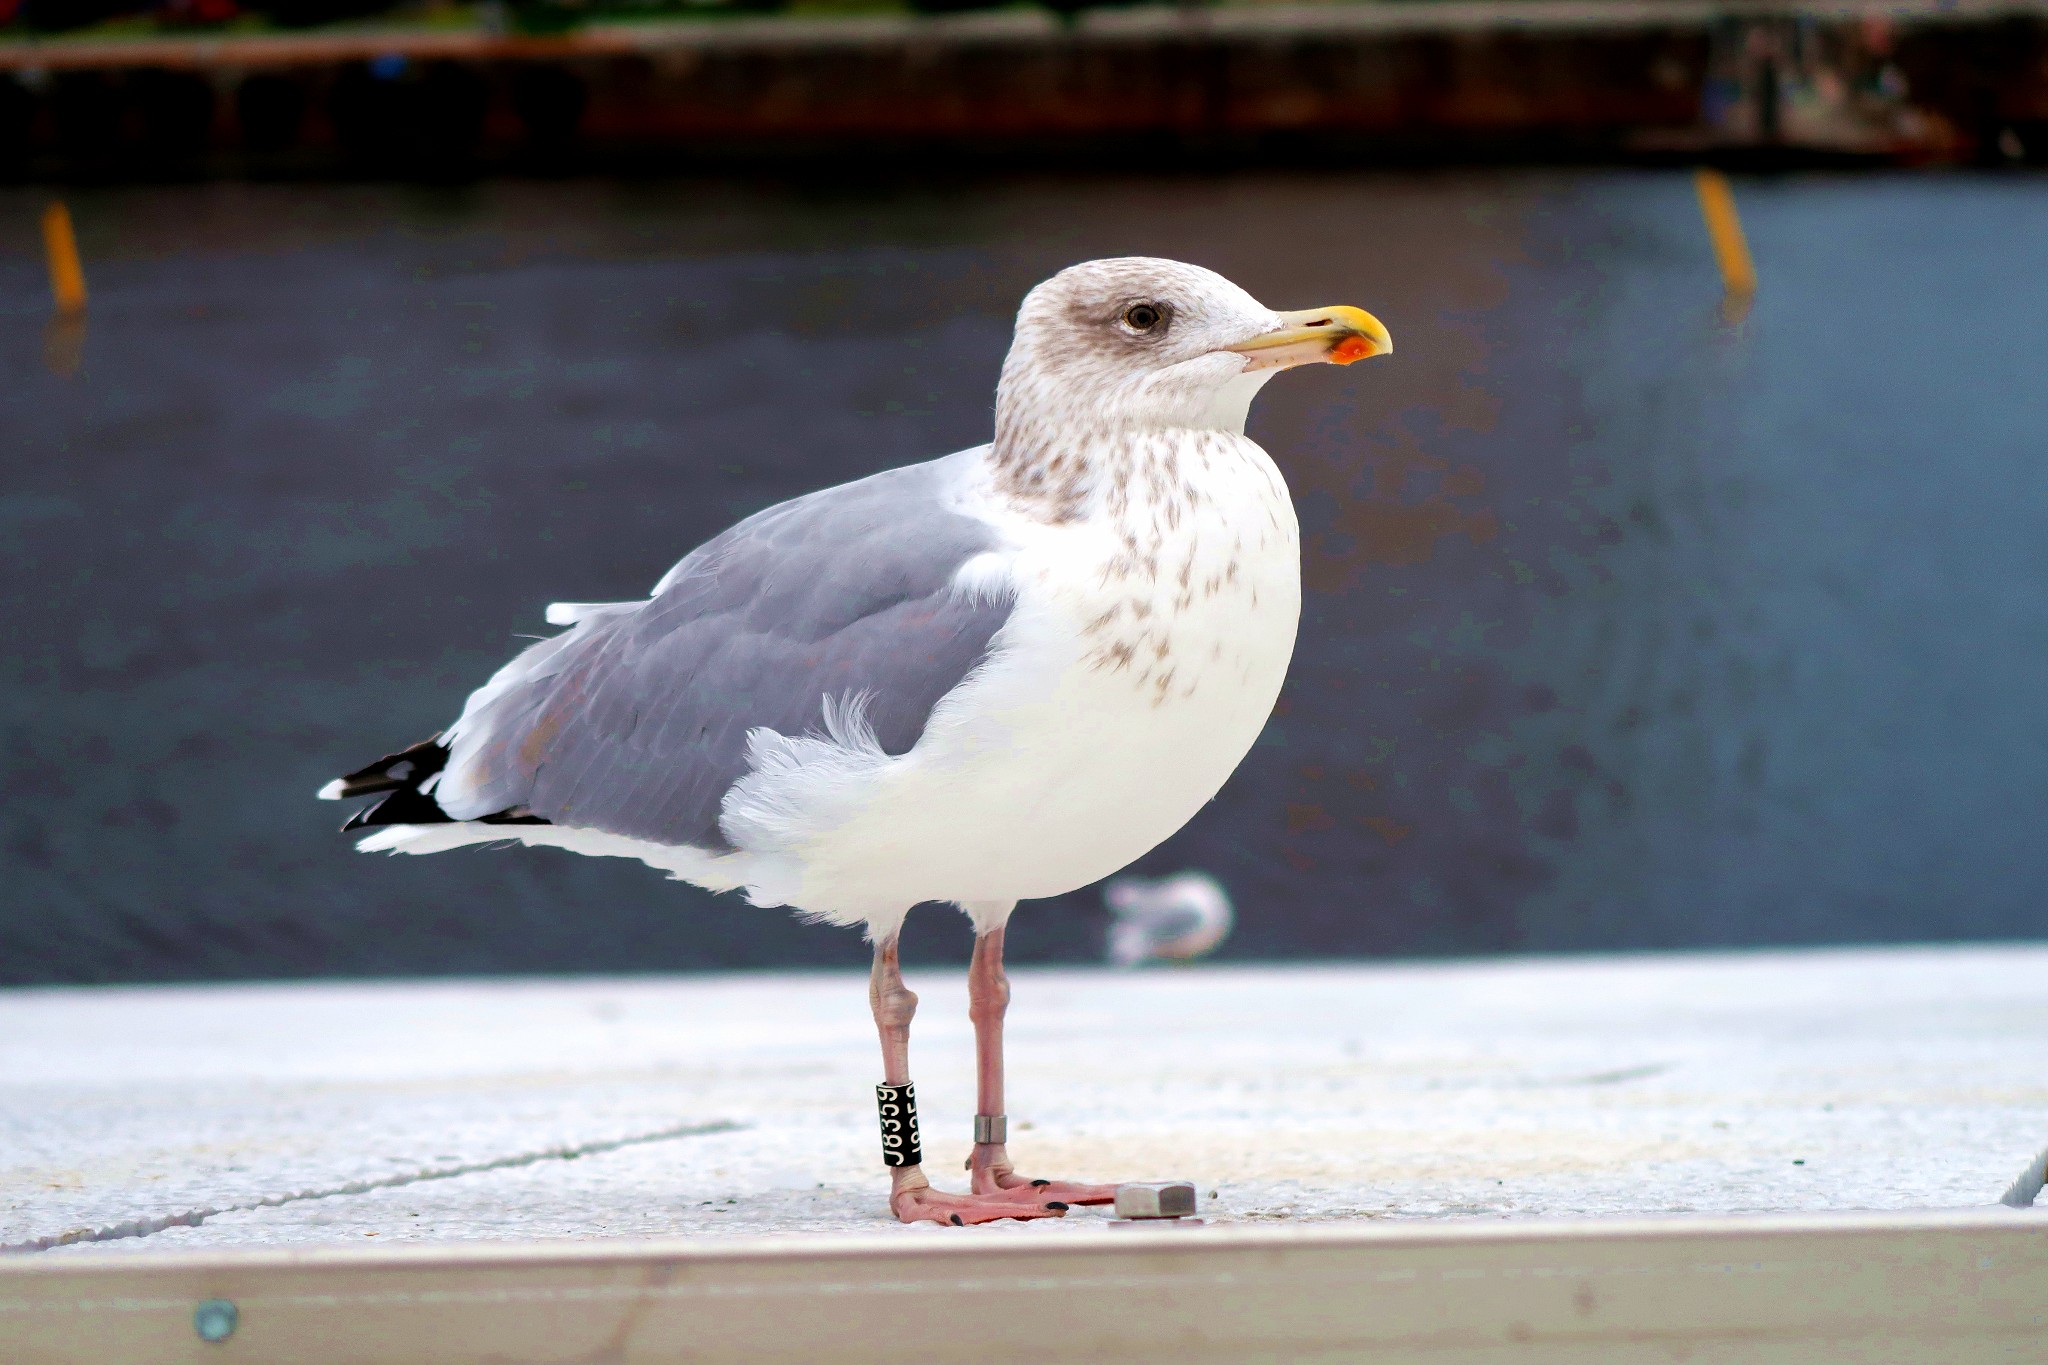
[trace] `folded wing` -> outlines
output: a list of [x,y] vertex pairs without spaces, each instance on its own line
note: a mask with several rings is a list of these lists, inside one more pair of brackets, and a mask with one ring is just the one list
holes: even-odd
[[461,718],[442,739],[447,762],[427,790],[451,820],[535,820],[719,852],[732,847],[718,825],[723,797],[747,771],[747,734],[759,726],[787,735],[824,732],[826,708],[859,698],[882,750],[896,756],[916,745],[935,706],[976,668],[1011,611],[1011,602],[954,589],[961,565],[998,545],[990,526],[954,508],[948,495],[963,467],[958,457],[889,472],[782,504],[742,522],[678,563],[644,604],[577,604],[556,613],[574,626],[524,652],[470,698]]

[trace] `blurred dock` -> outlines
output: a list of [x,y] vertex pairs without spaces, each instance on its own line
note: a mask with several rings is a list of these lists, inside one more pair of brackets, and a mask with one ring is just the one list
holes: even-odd
[[446,175],[501,168],[602,169],[784,159],[960,168],[990,162],[1141,167],[1253,160],[1382,163],[1468,159],[2018,162],[2048,158],[2048,0],[1850,0],[1804,4],[1651,0],[1433,0],[1429,3],[1267,4],[1090,9],[1068,17],[1028,7],[955,14],[791,15],[605,20],[524,31],[500,9],[452,27],[351,25],[259,32],[102,30],[0,37],[0,173],[17,177],[352,172]]

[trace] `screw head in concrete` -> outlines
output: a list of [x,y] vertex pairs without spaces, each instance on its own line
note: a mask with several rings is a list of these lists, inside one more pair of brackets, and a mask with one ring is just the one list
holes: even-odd
[[238,1324],[239,1313],[235,1302],[223,1299],[209,1299],[198,1304],[193,1314],[193,1325],[198,1336],[205,1342],[221,1342],[233,1335]]
[[1115,1205],[1116,1214],[1123,1219],[1174,1219],[1190,1216],[1197,1211],[1196,1189],[1191,1181],[1170,1181],[1147,1183],[1128,1183],[1117,1186]]

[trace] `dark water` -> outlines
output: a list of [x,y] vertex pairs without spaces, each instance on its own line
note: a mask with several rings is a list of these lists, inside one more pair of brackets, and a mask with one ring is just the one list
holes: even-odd
[[[1242,924],[1226,954],[1258,957],[2048,935],[2048,533],[2048,179],[1808,178],[1738,185],[1764,288],[1746,323],[1727,326],[1687,178],[1649,173],[1048,181],[861,193],[724,185],[509,184],[459,192],[232,186],[105,191],[75,200],[94,303],[80,370],[66,379],[47,368],[35,195],[0,194],[0,589],[5,598],[0,980],[20,981],[439,971],[665,968],[863,960],[855,937],[675,886],[637,865],[535,850],[389,860],[353,854],[312,790],[341,769],[439,728],[552,601],[634,597],[688,547],[741,515],[801,490],[982,441],[1010,313],[1029,284],[1072,259],[1131,251],[1180,256],[1220,268],[1278,307],[1358,302],[1387,320],[1400,345],[1392,361],[1284,376],[1253,416],[1299,498],[1309,587],[1301,647],[1277,719],[1224,795],[1144,866],[1208,868],[1237,896]],[[1096,895],[1024,909],[1012,933],[1020,958],[1090,958],[1100,950]],[[911,921],[916,954],[963,953],[964,920],[929,912]]]

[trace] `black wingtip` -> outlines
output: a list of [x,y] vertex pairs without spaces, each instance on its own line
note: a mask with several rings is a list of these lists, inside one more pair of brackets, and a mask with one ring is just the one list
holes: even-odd
[[451,819],[432,798],[419,790],[421,785],[444,769],[450,753],[439,735],[382,758],[339,779],[321,794],[338,800],[375,795],[383,798],[358,811],[340,828],[345,832],[376,825],[449,823]]
[[[325,794],[338,799],[367,796],[383,797],[353,814],[340,829],[344,833],[373,826],[443,824],[456,822],[432,796],[420,790],[421,785],[444,770],[450,753],[439,735],[384,758],[336,781]],[[520,807],[479,817],[477,823],[516,825],[543,825],[551,822]]]
[[346,799],[416,788],[426,779],[441,771],[447,762],[449,751],[441,742],[441,735],[437,734],[428,740],[382,758],[339,779],[338,788],[331,793],[337,799]]
[[341,827],[344,833],[363,827],[399,824],[430,824],[451,823],[452,819],[431,797],[410,787],[392,791],[381,800],[357,812]]

